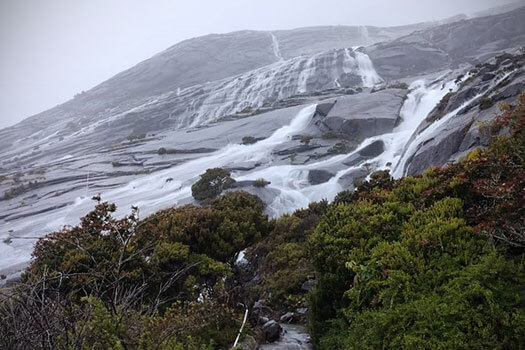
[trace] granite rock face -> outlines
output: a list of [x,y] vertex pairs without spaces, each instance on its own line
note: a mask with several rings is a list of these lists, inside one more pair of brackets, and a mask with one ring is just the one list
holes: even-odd
[[321,129],[332,132],[350,139],[361,139],[372,136],[386,133],[392,131],[399,117],[399,113],[406,95],[407,91],[399,89],[387,89],[378,92],[367,94],[361,94],[337,98],[334,105],[325,117],[321,121]]
[[384,79],[397,79],[412,75],[422,74],[456,65],[463,62],[475,63],[483,61],[506,49],[516,47],[525,43],[525,6],[516,10],[496,15],[457,21],[419,31],[386,43],[379,43],[368,48],[368,52],[375,65],[377,71]]
[[365,147],[354,153],[348,157],[342,163],[347,166],[354,166],[361,163],[365,160],[378,156],[384,152],[384,144],[382,140],[378,140]]
[[413,36],[405,37],[389,43],[383,43],[377,44],[369,48],[369,54],[376,67],[377,72],[386,79],[398,79],[410,76],[443,69],[449,66],[450,60],[447,53],[426,40],[414,34]]
[[[291,97],[333,89],[343,94],[353,89],[395,79],[409,79],[413,76],[445,69],[462,62],[472,62],[523,43],[525,32],[523,21],[525,7],[503,14],[466,20],[455,18],[440,23],[431,23],[389,28],[367,27],[316,27],[274,32],[245,31],[200,37],[184,41],[121,73],[65,103],[28,119],[2,133],[0,139],[0,148],[6,150],[37,146],[45,139],[56,154],[66,155],[72,144],[87,150],[96,150],[128,137],[175,128],[205,125],[222,119],[243,116],[279,107],[283,100],[293,104]],[[360,51],[371,58],[369,62],[348,47],[368,46]],[[41,142],[24,142],[25,138]]]
[[334,175],[334,174],[326,170],[318,169],[313,169],[315,170],[310,170],[308,174],[308,179],[309,183],[314,185],[324,183],[330,180]]
[[[437,108],[430,113],[428,118],[420,124],[406,148],[416,142],[417,147],[406,168],[406,174],[414,174],[421,173],[430,166],[437,165],[443,165],[450,161],[454,161],[476,147],[487,146],[491,137],[489,128],[483,126],[490,122],[499,111],[498,104],[504,102],[512,103],[525,87],[525,54],[515,55],[511,60],[505,60],[503,54],[479,66],[454,94],[445,102],[441,112],[437,113]],[[495,76],[490,80],[484,79],[487,69]],[[417,135],[426,135],[417,141],[415,142]],[[485,107],[484,101],[490,101],[489,108]]]

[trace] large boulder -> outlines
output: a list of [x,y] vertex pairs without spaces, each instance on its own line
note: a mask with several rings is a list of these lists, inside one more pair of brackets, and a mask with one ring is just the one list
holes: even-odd
[[349,166],[354,166],[360,163],[365,160],[370,159],[379,155],[384,152],[384,144],[382,140],[377,140],[366,146],[360,150],[347,157],[343,162],[344,165]]
[[361,168],[353,169],[349,171],[338,179],[338,182],[342,189],[354,189],[355,187],[355,182],[364,179],[368,175],[370,171],[362,167]]
[[264,336],[265,341],[269,343],[275,342],[275,341],[279,340],[280,336],[281,330],[282,329],[279,323],[273,320],[270,320],[263,325],[261,329],[262,329]]
[[310,170],[308,174],[308,180],[310,184],[314,185],[324,183],[329,181],[329,180],[335,175],[327,170],[319,169],[313,169],[315,170]]
[[293,321],[294,317],[294,313],[292,312],[288,312],[286,313],[280,317],[280,322],[285,323],[291,323]]
[[319,126],[324,131],[328,131],[351,140],[359,140],[369,137],[386,133],[392,131],[399,117],[399,113],[406,95],[406,90],[398,89],[386,89],[375,93],[345,96],[337,98],[336,102],[325,118],[323,118]]

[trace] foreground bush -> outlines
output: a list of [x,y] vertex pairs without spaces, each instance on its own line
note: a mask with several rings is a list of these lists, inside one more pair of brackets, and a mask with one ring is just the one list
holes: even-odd
[[241,320],[230,297],[228,280],[232,274],[231,267],[237,252],[267,234],[268,218],[263,214],[264,204],[260,199],[245,192],[233,192],[217,198],[206,208],[190,206],[164,210],[140,221],[137,208],[128,216],[118,220],[112,216],[116,209],[114,204],[98,202],[94,210],[81,219],[80,225],[49,234],[36,244],[32,261],[19,284],[1,291],[0,306],[0,348],[11,349],[43,348],[48,349],[90,348],[99,349],[119,348],[202,349],[227,347],[233,342]]
[[201,201],[214,198],[221,194],[224,190],[230,188],[235,182],[235,180],[231,178],[229,171],[219,168],[215,168],[211,169],[207,169],[205,173],[200,176],[201,177],[192,187],[192,195],[196,200]]
[[523,194],[525,189],[525,94],[517,105],[495,120],[508,130],[510,137],[495,137],[488,149],[474,152],[459,163],[442,168],[431,168],[423,175],[394,181],[384,173],[376,173],[370,181],[360,185],[355,193],[341,193],[325,215],[311,237],[310,242],[318,282],[311,296],[311,318],[313,334],[318,346],[324,349],[373,349],[382,348],[405,349],[521,348],[525,342],[525,221]]

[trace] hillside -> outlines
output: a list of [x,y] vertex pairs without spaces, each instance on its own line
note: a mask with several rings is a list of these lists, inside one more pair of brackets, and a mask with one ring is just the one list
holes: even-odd
[[241,190],[227,193],[196,206],[189,205],[165,209],[140,220],[138,207],[121,220],[114,217],[116,206],[95,197],[96,207],[82,218],[79,226],[65,228],[38,241],[33,254],[34,259],[19,282],[1,290],[0,309],[0,344],[5,348],[107,348],[216,349],[230,348],[242,328],[238,344],[243,349],[291,347],[310,350],[312,345],[297,323],[308,323],[314,345],[319,349],[434,348],[519,348],[525,340],[525,264],[525,217],[523,195],[525,188],[525,93],[513,104],[501,104],[497,118],[478,127],[490,140],[488,148],[478,148],[453,165],[430,168],[422,175],[394,180],[387,171],[375,172],[354,191],[340,192],[332,203],[324,201],[310,203],[307,208],[271,220],[263,213],[264,201]]

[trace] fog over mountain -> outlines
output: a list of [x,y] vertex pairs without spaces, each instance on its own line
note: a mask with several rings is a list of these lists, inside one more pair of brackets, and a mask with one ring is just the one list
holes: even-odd
[[470,14],[508,3],[517,3],[512,0],[445,0],[437,8],[432,1],[403,0],[399,1],[378,0],[365,2],[357,1],[329,0],[320,5],[315,1],[303,1],[299,7],[295,1],[267,1],[263,3],[249,3],[235,0],[190,2],[186,1],[160,0],[146,3],[138,0],[101,1],[33,0],[28,1],[4,0],[0,3],[0,114],[0,128],[13,124],[25,118],[66,101],[78,93],[85,90],[182,40],[211,33],[224,33],[240,30],[274,30],[323,25],[350,25],[395,26],[442,19],[460,14]]

